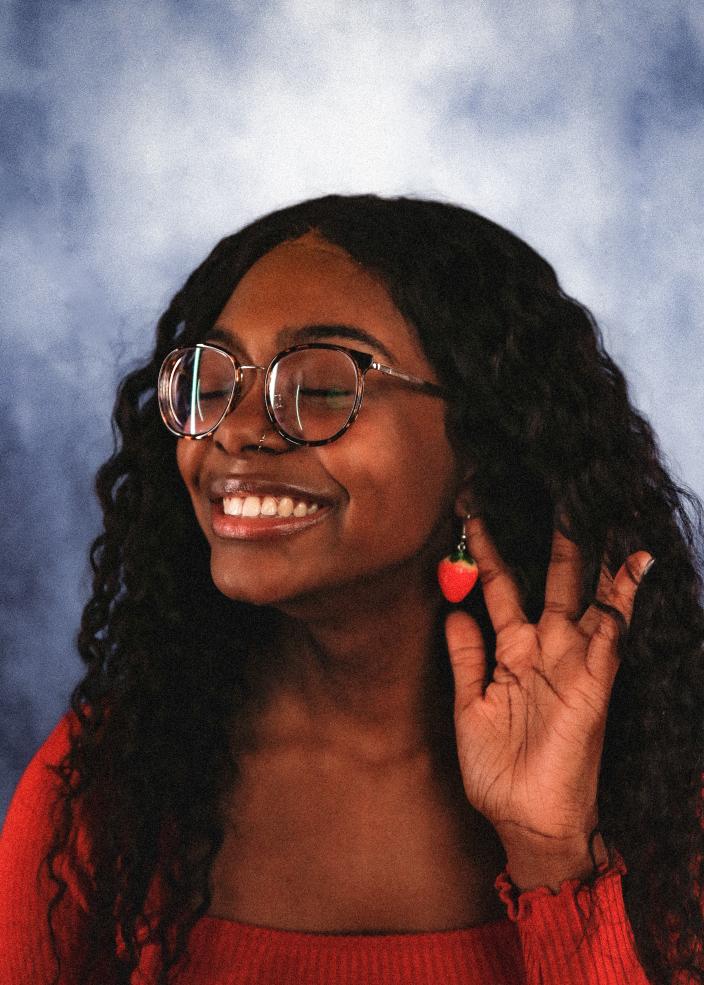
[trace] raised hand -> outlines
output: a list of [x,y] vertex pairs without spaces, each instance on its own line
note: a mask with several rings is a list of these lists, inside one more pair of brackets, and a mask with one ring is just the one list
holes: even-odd
[[[615,617],[591,605],[578,620],[581,583],[581,559],[578,547],[557,531],[554,535],[542,616],[537,624],[530,624],[522,610],[518,590],[479,517],[473,517],[467,527],[469,548],[478,565],[486,604],[496,635],[496,670],[485,690],[486,660],[480,628],[468,614],[458,610],[447,616],[446,637],[455,679],[455,722],[459,761],[468,801],[492,823],[503,843],[512,875],[520,868],[525,875],[523,882],[539,882],[540,860],[559,859],[553,870],[564,878],[582,873],[566,871],[585,851],[589,834],[597,825],[597,788],[609,699],[619,664],[617,649],[619,630]],[[596,598],[619,611],[629,625],[638,584],[653,559],[646,551],[631,555],[613,578],[603,569]]]

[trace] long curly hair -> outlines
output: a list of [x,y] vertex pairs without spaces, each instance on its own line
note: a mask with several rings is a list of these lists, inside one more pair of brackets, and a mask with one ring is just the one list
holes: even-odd
[[[252,643],[271,633],[272,611],[227,599],[212,585],[207,547],[176,466],[176,440],[161,423],[155,398],[158,367],[174,345],[195,343],[211,327],[244,273],[274,246],[314,229],[381,279],[451,395],[447,408],[447,431],[456,453],[473,466],[473,489],[496,545],[517,579],[529,618],[540,617],[554,518],[584,552],[583,606],[592,601],[602,561],[614,572],[635,549],[650,550],[657,562],[639,590],[630,629],[619,645],[622,663],[610,701],[599,789],[600,830],[625,858],[624,896],[640,959],[652,983],[666,985],[680,968],[702,983],[702,784],[704,737],[704,622],[701,587],[701,509],[695,497],[667,476],[652,429],[630,403],[624,377],[606,353],[590,312],[562,291],[552,267],[514,234],[463,207],[412,198],[330,195],[276,211],[221,241],[189,278],[159,320],[153,356],[121,382],[114,414],[116,449],[96,477],[105,528],[92,545],[93,592],[83,614],[77,645],[87,669],[70,700],[76,723],[69,751],[57,771],[62,781],[59,820],[46,862],[57,886],[47,917],[54,942],[54,915],[66,890],[63,862],[70,860],[89,900],[91,949],[83,981],[128,981],[147,940],[158,947],[162,983],[187,952],[189,931],[210,906],[209,870],[223,841],[222,796],[237,778],[237,743],[260,687]],[[89,858],[80,857],[75,836],[79,825],[88,834]],[[487,625],[480,591],[471,610]],[[159,907],[150,906],[149,887],[159,882]]]

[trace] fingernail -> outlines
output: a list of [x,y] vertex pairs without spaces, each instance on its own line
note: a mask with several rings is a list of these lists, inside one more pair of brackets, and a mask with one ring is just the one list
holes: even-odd
[[651,569],[655,563],[655,558],[651,557],[644,567],[642,571],[641,578],[645,577]]

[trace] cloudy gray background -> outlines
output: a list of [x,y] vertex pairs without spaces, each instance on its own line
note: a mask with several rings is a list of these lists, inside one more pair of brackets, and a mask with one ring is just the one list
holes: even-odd
[[73,640],[88,585],[86,550],[99,525],[91,490],[94,470],[111,448],[109,417],[116,380],[148,351],[154,320],[184,277],[219,238],[265,210],[333,190],[413,193],[450,199],[472,207],[517,231],[554,263],[566,289],[593,308],[612,353],[630,378],[635,401],[654,423],[674,472],[700,495],[704,492],[702,246],[704,211],[704,8],[699,2],[616,0],[413,2],[181,0],[6,0],[0,3],[3,78],[0,111],[0,276],[2,284],[2,475],[4,583],[0,599],[0,819],[22,768],[61,712],[80,671]]

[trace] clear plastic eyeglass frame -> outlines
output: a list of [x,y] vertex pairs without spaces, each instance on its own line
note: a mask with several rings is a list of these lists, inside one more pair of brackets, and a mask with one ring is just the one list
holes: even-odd
[[[448,394],[443,387],[377,362],[371,354],[336,344],[315,342],[296,345],[279,352],[267,366],[240,364],[229,351],[213,343],[201,343],[172,350],[163,360],[158,377],[158,401],[162,420],[169,431],[179,437],[197,441],[212,434],[230,412],[236,408],[240,396],[245,392],[244,383],[245,372],[265,372],[264,398],[267,414],[275,431],[286,440],[297,446],[321,446],[334,441],[341,437],[354,422],[362,405],[365,375],[370,370],[375,370],[406,384],[419,392],[446,399]],[[356,390],[354,402],[346,423],[327,439],[307,440],[288,433],[278,422],[270,396],[269,384],[273,370],[280,361],[290,354],[310,349],[338,351],[344,353],[353,363],[356,376]],[[172,403],[172,378],[180,358],[189,351],[212,349],[228,360],[232,369],[232,382],[231,393],[221,416],[208,430],[198,434],[187,434],[176,425],[177,418]]]

